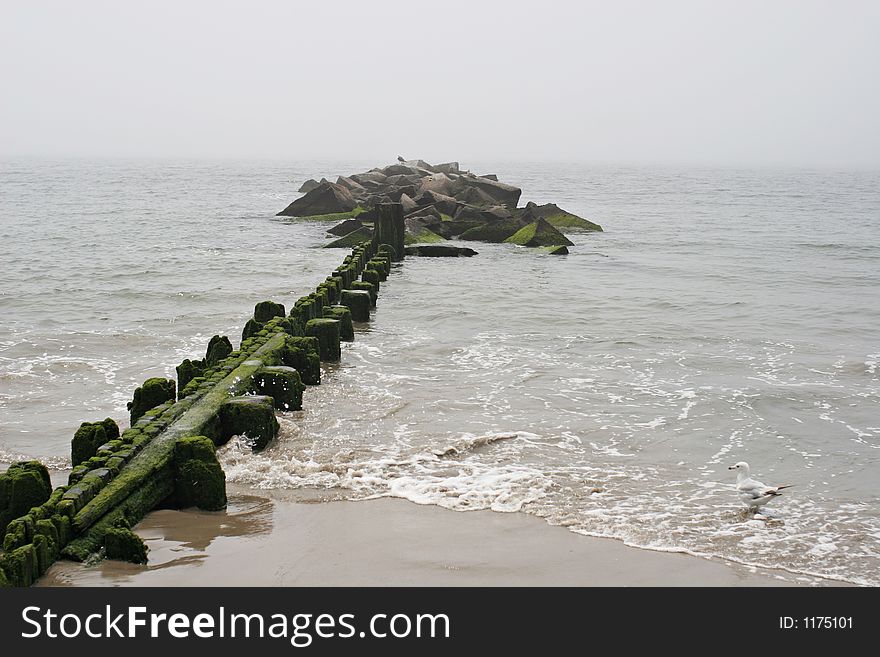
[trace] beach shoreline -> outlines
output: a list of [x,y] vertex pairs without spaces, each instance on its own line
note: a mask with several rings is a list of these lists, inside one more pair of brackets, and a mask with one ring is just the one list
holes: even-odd
[[389,497],[362,501],[316,500],[315,491],[257,491],[230,485],[230,509],[222,513],[164,510],[152,512],[135,529],[150,548],[150,562],[144,566],[105,560],[89,566],[64,560],[53,565],[36,586],[755,586],[840,585],[844,583],[795,575],[788,572],[754,568],[720,560],[630,547],[618,540],[579,535],[526,514],[483,511],[456,512]]

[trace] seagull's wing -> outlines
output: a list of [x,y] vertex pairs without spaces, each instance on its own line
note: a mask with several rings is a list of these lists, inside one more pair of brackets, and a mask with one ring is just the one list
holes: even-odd
[[737,488],[742,495],[751,497],[753,499],[759,499],[768,496],[778,495],[780,494],[776,488],[766,485],[761,482],[751,479],[746,479],[739,484]]

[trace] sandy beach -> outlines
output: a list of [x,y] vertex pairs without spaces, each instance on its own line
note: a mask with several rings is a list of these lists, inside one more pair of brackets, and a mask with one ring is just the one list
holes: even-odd
[[285,493],[259,496],[245,489],[232,489],[229,509],[222,513],[162,510],[150,514],[135,530],[150,547],[150,564],[143,566],[106,560],[90,566],[69,562],[57,562],[40,582],[39,586],[215,586],[427,586],[774,586],[833,583],[821,580],[806,580],[781,571],[757,570],[717,560],[631,548],[616,540],[582,536],[525,514],[484,511],[461,513],[390,498],[362,501],[307,501],[300,495]]

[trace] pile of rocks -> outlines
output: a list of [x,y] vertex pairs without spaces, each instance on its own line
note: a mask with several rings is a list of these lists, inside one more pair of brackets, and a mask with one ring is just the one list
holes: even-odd
[[498,181],[497,175],[477,175],[461,169],[456,161],[434,165],[421,160],[403,160],[399,163],[348,176],[339,176],[335,182],[308,180],[299,188],[302,194],[278,215],[313,220],[342,222],[327,231],[338,238],[326,246],[348,248],[370,238],[378,207],[381,203],[401,203],[405,218],[407,244],[428,244],[454,239],[494,242],[506,242],[533,247],[548,247],[559,253],[572,244],[563,233],[574,231],[602,231],[599,225],[565,211],[552,203],[540,205],[530,202],[519,208],[521,189]]

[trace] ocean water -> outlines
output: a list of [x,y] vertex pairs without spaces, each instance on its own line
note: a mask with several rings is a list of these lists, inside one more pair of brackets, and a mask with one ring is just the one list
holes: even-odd
[[[506,245],[473,244],[480,254],[472,259],[406,259],[383,285],[375,318],[345,347],[341,364],[325,367],[323,385],[306,390],[304,411],[283,414],[280,438],[257,456],[234,441],[220,451],[228,479],[257,489],[300,488],[356,499],[389,495],[461,511],[480,509],[533,514],[578,533],[614,537],[650,549],[681,551],[868,585],[880,583],[880,172],[601,167],[569,164],[465,162],[465,166],[523,187],[523,201],[552,202],[603,225],[605,233],[575,235],[570,256],[548,256]],[[110,416],[124,422],[133,388],[149,376],[170,376],[184,357],[201,357],[210,335],[226,332],[235,342],[255,302],[269,298],[288,305],[324,278],[345,253],[315,248],[325,241],[323,224],[285,222],[272,216],[293,198],[302,179],[365,170],[372,162],[6,161],[0,167],[0,460],[39,456],[59,468],[68,467],[69,440],[80,422]],[[766,517],[754,520],[742,514],[728,464],[748,460],[758,479],[795,486],[766,507]]]

